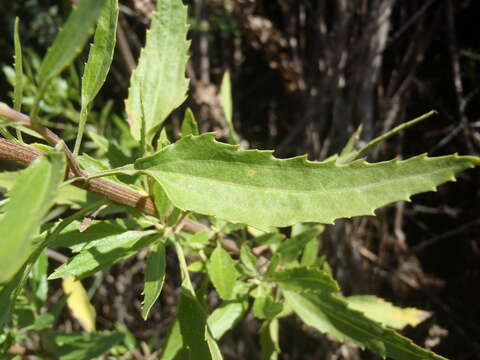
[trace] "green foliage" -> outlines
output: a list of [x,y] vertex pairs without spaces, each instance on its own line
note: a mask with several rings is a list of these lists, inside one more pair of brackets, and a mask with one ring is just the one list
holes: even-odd
[[18,176],[15,184],[8,194],[9,200],[4,209],[5,213],[0,220],[0,232],[3,238],[0,244],[0,261],[2,265],[2,271],[0,275],[0,283],[8,282],[20,269],[34,251],[34,245],[32,241],[40,226],[43,218],[54,202],[56,194],[64,176],[65,162],[63,155],[59,153],[51,153],[43,156],[34,162]]
[[[396,359],[444,359],[438,355],[419,347],[391,329],[417,325],[429,315],[418,309],[402,309],[373,296],[343,297],[325,258],[319,255],[324,226],[339,218],[374,214],[374,210],[391,202],[410,199],[412,195],[433,190],[442,183],[453,180],[456,173],[479,164],[478,157],[453,155],[440,157],[416,156],[403,161],[393,160],[372,164],[358,158],[374,145],[431,115],[427,114],[402,125],[355,151],[361,128],[356,131],[342,152],[322,162],[309,162],[305,156],[282,160],[274,158],[271,151],[239,150],[232,120],[233,106],[230,73],[223,76],[220,99],[230,131],[228,144],[217,142],[213,133],[200,134],[193,112],[187,108],[181,127],[181,138],[174,142],[167,137],[166,119],[185,100],[188,84],[185,73],[189,44],[187,37],[187,8],[180,0],[159,0],[137,68],[132,75],[126,107],[127,120],[111,113],[111,103],[95,114],[94,100],[106,78],[112,61],[118,15],[117,0],[83,0],[72,13],[42,62],[30,52],[23,63],[17,23],[15,34],[15,69],[5,67],[4,71],[12,85],[15,108],[28,110],[32,116],[42,111],[42,123],[60,114],[80,125],[74,135],[70,126],[64,133],[64,140],[77,138],[73,160],[92,176],[76,181],[85,186],[102,176],[103,184],[131,200],[134,191],[143,202],[150,195],[157,210],[143,214],[129,202],[122,202],[100,187],[99,193],[120,204],[115,205],[64,181],[66,164],[64,155],[46,145],[35,144],[44,154],[22,171],[0,173],[0,187],[8,192],[0,204],[0,264],[0,350],[6,353],[13,343],[22,341],[32,332],[38,333],[42,346],[37,348],[40,357],[67,359],[86,359],[106,355],[120,358],[138,345],[129,330],[120,324],[115,324],[115,332],[95,332],[95,316],[89,300],[97,285],[86,291],[78,279],[90,276],[135,255],[145,259],[143,309],[137,315],[147,319],[164,286],[169,249],[175,249],[182,278],[175,318],[160,352],[160,359],[223,359],[217,342],[242,319],[253,316],[262,322],[258,332],[262,359],[276,360],[281,352],[280,335],[283,317],[294,314],[306,324],[341,341],[349,341],[385,357]],[[65,295],[45,315],[43,306],[50,302],[47,277],[50,268],[45,247],[73,255],[49,275],[48,280],[62,278]],[[61,309],[66,304],[88,332],[76,333],[54,333]],[[83,73],[79,75],[73,62],[87,40],[96,21],[97,28]],[[77,157],[87,116],[98,121],[98,126],[88,130],[83,148],[92,152]],[[113,122],[120,137],[114,140],[108,129]],[[189,272],[196,271],[201,285],[191,279]],[[70,72],[68,80],[59,75],[67,67]],[[18,127],[23,131],[41,137],[30,129]],[[11,137],[2,122],[1,133]],[[277,228],[291,226],[291,231]]]
[[394,201],[409,200],[411,195],[422,192],[435,190],[435,186],[452,179],[455,173],[474,166],[479,162],[477,158],[465,156],[449,156],[432,158],[422,155],[403,161],[395,160],[373,164],[360,160],[342,166],[336,165],[334,160],[323,162],[311,162],[302,157],[283,160],[273,158],[270,151],[239,150],[234,146],[216,142],[212,133],[194,137],[186,137],[154,154],[135,161],[135,168],[151,176],[161,184],[173,204],[181,209],[219,217],[228,221],[242,223],[266,230],[272,227],[284,227],[300,222],[332,223],[337,218],[365,215],[374,215],[373,210]]
[[185,77],[185,69],[188,58],[188,50],[190,42],[186,40],[188,31],[187,18],[187,7],[177,0],[158,0],[157,5],[158,9],[153,15],[150,29],[147,34],[146,46],[141,53],[138,65],[132,75],[130,84],[129,95],[126,101],[126,109],[132,135],[137,141],[141,140],[143,144],[149,143],[166,118],[173,110],[184,102],[188,88],[188,81]]

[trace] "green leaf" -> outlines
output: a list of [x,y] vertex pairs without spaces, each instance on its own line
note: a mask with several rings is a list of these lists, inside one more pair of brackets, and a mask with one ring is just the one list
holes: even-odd
[[14,99],[14,109],[17,111],[21,111],[21,108],[23,97],[24,80],[23,67],[22,48],[19,33],[19,19],[17,16],[15,20],[14,37],[15,61],[15,76]]
[[149,236],[156,232],[155,231],[127,231],[121,234],[111,236],[98,240],[92,241],[85,246],[80,253],[72,258],[66,263],[57,268],[48,278],[50,280],[67,276],[68,275],[75,275],[81,278],[88,276],[96,272],[109,267],[116,263],[133,255],[138,251],[156,240],[156,236]]
[[306,324],[315,328],[321,332],[327,332],[340,341],[349,341],[358,344],[361,348],[365,347],[383,357],[389,357],[396,360],[428,359],[435,360],[440,360],[445,358],[417,346],[408,339],[370,319],[361,313],[349,308],[347,302],[332,294],[301,294],[284,290],[284,297],[293,310]]
[[32,238],[38,230],[43,218],[53,204],[59,187],[64,177],[65,171],[65,161],[62,153],[49,153],[38,158],[25,170],[20,173],[15,184],[9,193],[9,201],[4,208],[5,214],[0,220],[0,234],[2,234],[2,241],[0,241],[0,261],[2,268],[0,275],[0,283],[10,280],[23,265],[32,252]]
[[397,329],[402,329],[408,325],[414,327],[432,315],[428,312],[414,308],[400,308],[395,306],[389,302],[375,296],[367,295],[362,296],[351,296],[346,298],[349,308],[362,312],[367,317],[384,325]]
[[123,334],[116,332],[72,333],[67,334],[59,333],[50,333],[41,333],[41,340],[43,345],[47,352],[55,356],[56,359],[63,360],[89,360],[97,357],[105,353],[114,346],[122,341],[124,336]]
[[272,280],[278,283],[287,290],[301,292],[334,292],[339,291],[338,283],[327,273],[318,269],[303,267],[297,267],[284,270],[280,272],[273,273],[271,276]]
[[455,173],[480,164],[480,158],[454,155],[430,158],[423,154],[404,161],[394,160],[373,164],[360,160],[338,167],[334,161],[324,162],[311,162],[302,157],[283,160],[273,158],[270,151],[243,151],[234,146],[215,142],[213,133],[203,135],[184,138],[152,155],[137,160],[135,168],[155,178],[162,185],[173,204],[181,209],[219,217],[228,221],[243,223],[262,229],[287,226],[299,222],[331,223],[338,218],[372,214],[376,208],[395,201],[408,200],[412,194],[435,190],[436,185],[452,180]]
[[186,63],[188,59],[188,51],[190,43],[186,38],[188,30],[187,19],[187,7],[179,0],[163,0],[157,2],[157,10],[152,17],[151,27],[147,34],[146,46],[141,53],[138,65],[132,74],[128,98],[126,102],[126,110],[133,138],[144,143],[149,143],[157,130],[172,111],[184,102],[189,83],[185,76]]
[[38,80],[42,87],[52,78],[57,75],[71,63],[81,51],[85,43],[91,34],[91,30],[97,18],[100,11],[106,0],[82,0],[76,8],[71,13],[63,27],[57,35],[52,45],[48,50],[47,54],[43,60],[38,73]]
[[120,235],[134,228],[138,228],[139,224],[133,220],[129,219],[117,219],[113,220],[94,220],[87,229],[80,229],[80,222],[73,222],[66,226],[55,239],[49,242],[49,247],[69,247],[74,252],[79,252],[104,241],[108,242],[111,236],[114,239],[110,241],[115,241],[115,236]]
[[142,313],[143,318],[146,320],[151,309],[160,294],[165,278],[166,263],[165,254],[165,246],[163,242],[154,245],[154,248],[150,252],[146,262],[145,275],[144,297]]
[[281,351],[279,344],[279,324],[277,319],[270,321],[265,321],[262,325],[259,332],[260,337],[261,353],[261,360],[277,360],[278,356]]
[[278,248],[277,251],[282,257],[282,260],[287,263],[292,261],[298,257],[301,252],[309,242],[314,241],[317,236],[323,231],[323,227],[318,226],[316,227],[312,227],[296,235],[282,243]]
[[180,324],[177,318],[170,327],[169,333],[164,345],[162,355],[160,358],[162,360],[174,360],[179,352],[183,347],[183,340],[182,335],[180,331]]
[[39,311],[47,299],[48,293],[48,283],[47,279],[48,261],[48,257],[45,251],[43,249],[35,262],[32,267],[31,274],[31,286],[34,297],[34,301]]
[[258,273],[257,266],[257,259],[256,257],[251,250],[249,246],[245,243],[243,243],[240,250],[240,258],[243,264],[246,268],[251,274],[256,274]]
[[9,322],[12,310],[14,307],[16,298],[21,289],[30,269],[28,266],[24,266],[25,267],[18,271],[14,278],[10,280],[10,282],[0,288],[0,333],[7,324]]
[[254,313],[257,318],[270,320],[274,319],[277,315],[281,313],[283,309],[283,303],[276,301],[268,294],[263,294],[257,297],[256,297],[252,308]]
[[244,315],[248,307],[248,303],[244,300],[235,300],[233,301],[228,301],[224,302],[212,312],[208,318],[208,325],[213,337],[218,340],[240,320]]
[[231,83],[230,72],[226,71],[223,76],[220,89],[220,101],[229,130],[229,141],[232,145],[238,143],[238,137],[235,131],[233,123],[233,111],[232,88]]
[[82,79],[81,96],[81,107],[79,124],[79,128],[77,134],[77,139],[75,143],[74,154],[78,154],[81,142],[91,103],[98,93],[104,82],[109,71],[113,56],[115,46],[118,15],[119,11],[118,4],[118,0],[106,0],[98,19],[93,43],[90,50]]
[[208,273],[211,280],[220,297],[225,300],[232,298],[234,291],[235,284],[238,274],[235,268],[235,264],[228,253],[220,246],[217,246],[213,252],[207,265]]
[[207,314],[198,301],[195,296],[191,294],[190,290],[182,288],[179,308],[177,314],[183,346],[187,354],[188,354],[187,359],[196,360],[211,360],[212,358],[209,347],[206,340],[207,324]]
[[185,137],[189,135],[199,135],[199,131],[197,122],[196,121],[193,113],[191,109],[187,108],[185,112],[184,118],[181,127],[181,137]]

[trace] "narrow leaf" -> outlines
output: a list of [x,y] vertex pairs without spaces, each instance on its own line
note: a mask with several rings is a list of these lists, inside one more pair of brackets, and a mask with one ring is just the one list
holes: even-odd
[[81,106],[79,126],[75,146],[74,153],[78,154],[80,145],[88,115],[90,105],[104,83],[112,62],[116,39],[116,34],[118,15],[119,11],[118,4],[118,0],[106,0],[98,19],[93,43],[90,50],[82,79],[81,96]]
[[47,83],[47,81],[57,75],[71,63],[80,52],[91,33],[92,28],[102,7],[106,0],[82,0],[76,8],[71,13],[63,27],[57,35],[52,45],[48,50],[47,54],[43,60],[38,73],[38,80],[41,87]]
[[118,235],[111,236],[100,240],[93,241],[77,255],[72,258],[66,263],[57,268],[49,277],[49,280],[64,277],[70,275],[75,275],[81,278],[88,276],[96,272],[109,267],[116,263],[133,255],[141,249],[147,246],[156,240],[155,236],[147,236],[154,233],[154,231],[128,231]]
[[23,63],[22,50],[20,38],[19,33],[19,19],[17,16],[15,20],[14,37],[15,61],[15,76],[14,99],[13,101],[14,105],[14,109],[17,111],[21,111],[21,107],[23,98],[24,78],[23,69]]
[[53,204],[60,185],[64,177],[65,165],[63,154],[59,153],[51,153],[42,156],[36,160],[25,170],[20,173],[15,184],[8,194],[9,201],[4,208],[5,214],[0,220],[0,233],[3,237],[0,241],[0,261],[2,268],[0,275],[0,283],[8,281],[21,268],[32,252],[32,238],[38,230],[43,218]]
[[207,265],[208,272],[209,276],[219,295],[222,299],[227,300],[232,297],[235,284],[238,274],[235,268],[235,264],[229,255],[222,247],[218,246],[213,252]]
[[373,164],[360,160],[338,167],[334,161],[324,162],[311,162],[302,157],[283,160],[273,158],[270,151],[242,151],[233,146],[216,142],[212,133],[193,137],[186,137],[152,155],[137,160],[134,167],[155,178],[162,185],[173,204],[178,208],[215,216],[233,222],[240,222],[262,229],[287,226],[299,222],[310,222],[331,223],[338,218],[372,214],[376,208],[395,201],[408,200],[412,194],[435,190],[436,185],[452,180],[455,173],[480,164],[480,158],[454,155],[430,158],[423,154],[404,161],[394,160]]
[[218,340],[240,320],[246,312],[248,304],[245,300],[236,300],[232,301],[224,302],[212,312],[208,318],[208,325],[213,337]]
[[259,332],[260,336],[261,354],[261,360],[277,360],[279,354],[281,350],[279,346],[279,324],[277,319],[270,321],[266,321],[263,323]]
[[82,283],[73,276],[67,276],[62,282],[62,286],[66,296],[67,296],[67,305],[75,318],[78,320],[85,331],[90,332],[95,331],[95,326],[96,314],[95,309],[90,302],[87,293],[82,284]]
[[400,308],[395,306],[389,302],[375,296],[366,295],[364,296],[351,296],[346,298],[349,308],[362,312],[365,316],[382,324],[397,329],[402,329],[408,325],[414,327],[425,320],[431,315],[429,312],[413,308]]
[[137,141],[144,139],[143,143],[149,143],[156,131],[172,111],[184,102],[188,88],[188,81],[185,77],[186,63],[188,59],[188,50],[190,43],[186,38],[188,29],[187,20],[187,7],[183,5],[182,0],[164,0],[157,2],[157,10],[152,17],[151,27],[147,34],[146,44],[141,53],[138,65],[131,76],[129,95],[126,101],[126,109],[132,135]]
[[162,357],[161,355],[160,360],[174,360],[179,352],[183,347],[183,339],[180,330],[180,324],[177,318],[170,327],[167,339],[165,341],[163,348]]
[[315,328],[321,332],[327,332],[340,341],[350,341],[368,349],[383,357],[389,357],[396,360],[409,360],[413,359],[432,360],[445,360],[445,358],[415,345],[408,339],[374,321],[369,319],[359,312],[349,308],[347,302],[332,294],[300,294],[289,291],[283,291],[286,300],[293,310],[306,324]]
[[160,294],[165,278],[166,263],[165,254],[165,246],[163,242],[159,242],[150,252],[146,262],[145,275],[144,298],[142,313],[143,318],[146,320],[151,309]]
[[327,273],[318,269],[302,267],[285,269],[284,271],[274,273],[271,275],[271,279],[279,284],[287,290],[301,292],[334,292],[339,291],[338,283]]
[[245,243],[243,243],[241,247],[240,254],[240,258],[243,264],[250,273],[255,274],[258,272],[257,269],[257,259],[256,257],[251,250],[249,246]]
[[184,118],[181,127],[181,137],[185,137],[189,135],[199,135],[199,131],[197,122],[196,121],[193,113],[191,109],[187,108],[185,112]]
[[229,130],[229,141],[232,145],[238,143],[238,137],[235,131],[233,123],[233,109],[232,90],[230,72],[226,71],[223,76],[220,89],[220,101]]
[[309,228],[295,235],[288,239],[284,242],[278,247],[277,252],[282,256],[282,260],[287,263],[292,261],[298,257],[301,252],[309,242],[316,240],[314,239],[324,230],[321,226]]

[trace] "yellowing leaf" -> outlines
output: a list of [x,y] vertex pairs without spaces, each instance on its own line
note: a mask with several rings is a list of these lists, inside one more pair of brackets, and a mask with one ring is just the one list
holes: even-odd
[[87,294],[81,282],[73,276],[68,276],[63,279],[62,286],[67,297],[67,305],[71,311],[73,316],[78,320],[85,331],[90,332],[95,331],[95,325],[96,313],[88,298]]
[[371,319],[396,329],[401,329],[408,325],[414,327],[426,319],[431,315],[429,312],[414,308],[402,308],[394,306],[393,304],[375,296],[365,295],[367,296],[353,296],[346,298],[349,308],[362,312],[366,316]]

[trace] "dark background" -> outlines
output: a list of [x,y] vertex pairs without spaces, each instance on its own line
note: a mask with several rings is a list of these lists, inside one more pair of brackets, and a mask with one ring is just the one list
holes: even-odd
[[[234,102],[234,123],[244,147],[276,150],[276,156],[284,157],[308,153],[310,159],[320,159],[339,151],[358,125],[363,124],[362,141],[367,141],[401,123],[436,108],[440,114],[384,143],[367,156],[371,162],[427,152],[436,156],[455,152],[478,156],[480,147],[479,112],[480,43],[479,38],[480,2],[471,0],[357,0],[190,0],[192,44],[188,75],[191,79],[189,106],[193,109],[202,131],[215,130],[226,137],[227,131],[217,95],[223,72],[231,71]],[[421,346],[432,346],[437,353],[453,359],[480,359],[480,264],[479,169],[460,174],[457,182],[442,185],[437,192],[415,196],[412,203],[395,204],[377,211],[377,216],[338,221],[322,235],[322,253],[326,255],[346,295],[373,293],[402,306],[414,306],[433,312],[432,317],[415,329],[403,332]],[[106,284],[95,297],[101,325],[107,328],[117,319],[123,322],[141,339],[158,345],[175,310],[177,280],[174,259],[157,313],[145,324],[137,311],[142,265],[133,260],[111,270],[106,276]],[[69,1],[37,0],[14,1],[0,0],[0,65],[12,64],[12,33],[14,16],[20,16],[22,45],[42,57],[70,9]],[[121,0],[120,33],[111,73],[97,103],[114,99],[114,113],[123,116],[123,100],[127,95],[128,80],[144,40],[144,34],[153,5],[151,0]],[[303,326],[292,317],[282,321],[281,335],[282,359],[369,359],[375,357],[352,346],[339,344]],[[222,343],[225,359],[252,359],[258,356],[257,324],[251,319],[228,333]],[[7,102],[11,88],[1,73],[0,78],[0,100]],[[172,126],[178,128],[180,112],[172,116]]]

